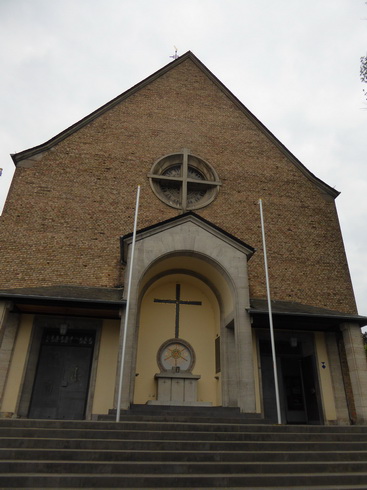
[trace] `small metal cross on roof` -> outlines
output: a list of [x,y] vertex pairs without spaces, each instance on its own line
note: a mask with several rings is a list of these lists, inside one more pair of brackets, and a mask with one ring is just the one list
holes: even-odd
[[175,45],[174,47],[175,51],[174,55],[172,55],[169,57],[175,60],[179,57],[177,53],[178,51]]
[[180,284],[176,284],[176,297],[174,300],[168,299],[154,299],[154,302],[159,303],[163,303],[174,304],[176,305],[175,322],[175,338],[179,338],[179,319],[180,305],[202,305],[202,301],[189,301],[181,300],[180,297]]

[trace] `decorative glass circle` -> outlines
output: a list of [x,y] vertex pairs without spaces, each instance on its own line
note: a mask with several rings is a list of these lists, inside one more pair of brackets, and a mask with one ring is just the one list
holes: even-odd
[[[163,196],[164,196],[168,203],[171,203],[178,206],[180,204],[181,196],[181,185],[179,181],[164,180],[159,182],[159,186]],[[168,168],[161,174],[165,177],[180,177],[181,169],[181,165],[174,165]]]
[[217,194],[221,184],[217,175],[213,168],[207,163],[198,157],[190,154],[188,150],[184,150],[180,153],[166,156],[157,161],[153,166],[151,171],[148,175],[153,190],[158,197],[169,206],[184,210],[197,209],[205,206],[212,202]]
[[187,372],[192,370],[195,362],[195,357],[193,349],[189,343],[181,339],[171,339],[163,343],[159,350],[157,356],[157,361],[161,371],[168,371],[179,372],[183,371]]

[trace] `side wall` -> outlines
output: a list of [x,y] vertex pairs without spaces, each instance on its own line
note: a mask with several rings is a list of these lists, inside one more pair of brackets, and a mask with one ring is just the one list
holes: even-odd
[[115,320],[104,320],[100,341],[98,357],[98,361],[95,386],[92,409],[92,415],[105,414],[114,406],[114,396],[115,390],[119,340],[119,333],[120,322]]
[[[331,367],[331,363],[329,358],[325,335],[323,332],[315,332],[315,336],[316,358],[320,387],[324,419],[326,424],[335,423],[337,419],[337,415],[335,399],[335,395],[332,382]],[[337,359],[332,360],[339,363]]]
[[20,396],[20,391],[22,386],[26,368],[26,364],[28,355],[33,325],[34,315],[22,315],[20,320],[13,352],[9,368],[1,406],[0,412],[11,415],[17,413],[17,409]]

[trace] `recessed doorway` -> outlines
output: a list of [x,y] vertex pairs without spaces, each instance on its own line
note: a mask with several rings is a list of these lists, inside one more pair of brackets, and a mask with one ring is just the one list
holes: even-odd
[[29,418],[46,419],[60,419],[77,420],[84,419],[87,400],[92,360],[95,341],[95,331],[71,330],[62,335],[58,329],[45,329],[43,333],[39,357],[29,411]]
[[[310,350],[311,342],[308,338],[303,340],[291,338],[287,340],[276,340],[276,351],[279,392],[282,422],[289,424],[322,424],[319,390],[314,354]],[[273,363],[270,341],[266,340],[260,340],[261,375],[263,394],[263,403],[264,417],[276,423],[277,417],[275,395],[275,389]]]

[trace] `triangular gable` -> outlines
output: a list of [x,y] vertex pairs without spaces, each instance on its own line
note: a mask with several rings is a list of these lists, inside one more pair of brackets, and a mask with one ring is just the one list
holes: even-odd
[[[216,237],[245,254],[248,260],[252,256],[255,251],[255,249],[241,240],[193,212],[188,212],[186,213],[158,223],[140,230],[136,234],[136,241],[144,240],[145,239],[161,233],[167,230],[179,227],[189,222],[197,226],[211,235]],[[132,242],[133,232],[120,237],[121,253],[121,262],[126,264],[128,247]]]
[[24,151],[11,155],[15,165],[27,159],[33,159],[37,160],[37,156],[48,150],[100,116],[122,102],[126,99],[152,82],[185,61],[190,60],[231,100],[244,114],[311,182],[312,182],[335,199],[340,193],[318,178],[305,167],[237,98],[192,52],[188,52],[176,59],[145,79],[82,119],[44,143]]

